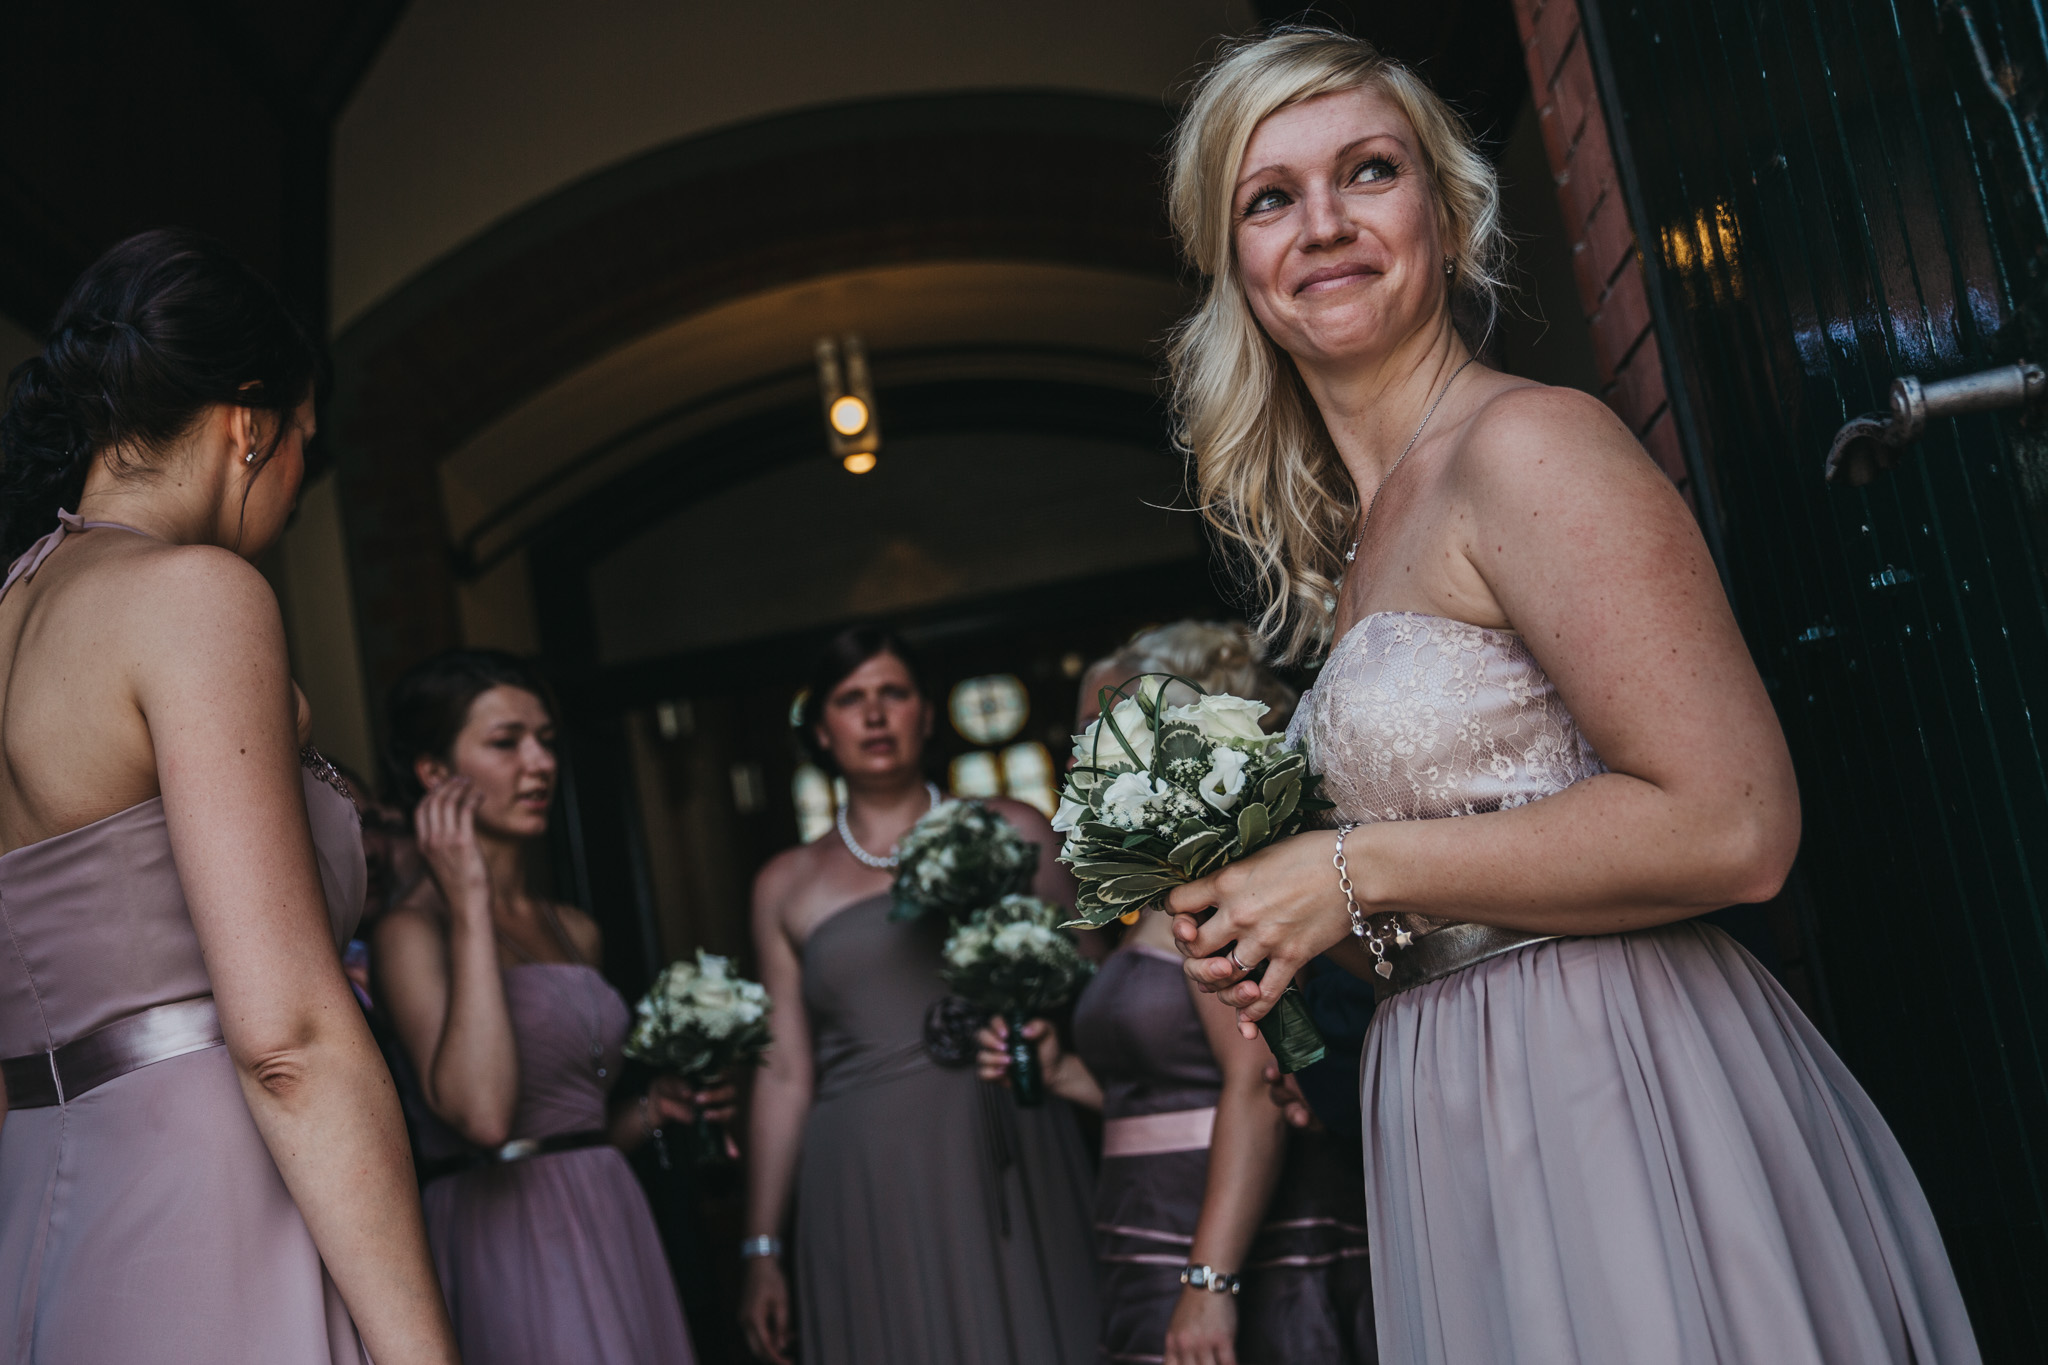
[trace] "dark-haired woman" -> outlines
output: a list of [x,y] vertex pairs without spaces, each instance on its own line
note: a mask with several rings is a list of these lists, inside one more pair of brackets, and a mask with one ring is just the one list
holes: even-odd
[[685,1365],[694,1358],[648,1204],[620,1151],[641,1145],[662,1123],[694,1119],[699,1097],[668,1077],[641,1100],[608,1107],[629,1022],[629,1008],[594,966],[602,954],[598,927],[588,915],[532,894],[527,856],[545,832],[557,776],[554,721],[543,682],[520,660],[496,652],[456,650],[430,658],[398,681],[388,716],[393,779],[413,803],[420,846],[431,873],[380,921],[372,944],[376,994],[412,1064],[427,1112],[420,1134],[428,1231],[461,1348],[470,1365]]
[[277,602],[252,564],[280,535],[303,476],[317,354],[270,288],[214,242],[160,231],[123,242],[84,274],[60,310],[44,351],[15,370],[0,434],[0,549],[14,561],[0,593],[0,899],[10,949],[0,961],[0,1061],[7,1103],[0,1139],[0,1311],[8,1360],[62,1364],[113,1361],[274,1364],[452,1362],[456,1353],[426,1248],[397,1102],[337,955],[363,905],[364,867],[353,804],[305,741],[309,717],[291,681]]
[[[944,925],[890,920],[890,885],[896,841],[941,798],[920,767],[934,717],[902,641],[865,627],[837,637],[814,672],[799,735],[815,759],[847,785],[836,833],[781,853],[757,876],[752,917],[762,973],[774,1002],[774,1042],[753,1093],[742,1319],[752,1350],[779,1365],[791,1359],[794,1334],[806,1365],[1080,1365],[1093,1359],[1096,1315],[1087,1203],[1092,1177],[1070,1112],[1060,1099],[1023,1111],[965,1069],[942,1069],[925,1050],[926,1012],[947,993],[938,976]],[[1014,801],[989,802],[1049,856],[1055,842],[1043,815]],[[797,1212],[792,1256],[799,1299],[793,1333],[779,1238],[795,1187]],[[1047,855],[1034,887],[1040,895],[1070,902],[1073,884]]]

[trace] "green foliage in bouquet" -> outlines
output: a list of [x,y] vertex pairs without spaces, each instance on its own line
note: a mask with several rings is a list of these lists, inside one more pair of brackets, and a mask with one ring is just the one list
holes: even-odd
[[1321,779],[1309,771],[1305,756],[1258,726],[1266,705],[1225,694],[1200,695],[1193,704],[1161,706],[1160,692],[1171,679],[1155,675],[1134,679],[1138,690],[1104,689],[1105,713],[1075,740],[1076,766],[1069,775],[1052,828],[1068,836],[1060,859],[1071,865],[1080,884],[1074,924],[1098,928],[1130,912],[1162,904],[1166,893],[1300,830],[1307,814],[1330,807],[1315,795]]
[[1080,954],[1071,936],[1061,930],[1061,908],[1035,897],[1011,894],[957,928],[943,945],[941,977],[955,994],[991,1013],[1037,1015],[1058,1008],[1074,998],[1093,971],[1093,964]]
[[[767,1020],[773,1005],[763,985],[731,974],[729,958],[697,950],[695,961],[679,960],[665,967],[635,1007],[636,1022],[624,1046],[624,1054],[699,1086],[715,1082],[735,1067],[758,1064],[772,1040]],[[725,1136],[715,1123],[702,1119],[695,1124],[695,1159],[708,1166],[727,1159]],[[658,1128],[653,1135],[662,1168],[668,1169],[668,1151]]]
[[1023,1027],[1029,1018],[1058,1008],[1073,999],[1095,969],[1060,926],[1062,910],[1036,897],[1012,894],[958,926],[943,946],[941,977],[955,994],[989,1013],[1002,1015],[1009,1024],[1011,1089],[1018,1106],[1034,1107],[1042,1103],[1044,1090],[1035,1049],[1023,1038]]
[[757,1063],[771,1041],[768,1020],[772,1005],[763,985],[731,974],[729,958],[697,950],[695,961],[679,960],[665,967],[635,1008],[636,1021],[624,1047],[626,1055],[696,1083],[713,1081],[734,1067]]
[[1039,849],[1025,840],[1008,821],[981,802],[952,800],[939,804],[913,826],[898,844],[898,864],[892,886],[895,901],[890,918],[907,921],[934,911],[957,922],[1007,896],[1027,890],[1038,868]]
[[[1075,760],[1052,827],[1067,836],[1060,858],[1071,865],[1080,884],[1073,924],[1097,927],[1162,904],[1167,893],[1300,830],[1308,814],[1331,807],[1316,795],[1321,778],[1309,770],[1305,756],[1259,726],[1268,708],[1262,703],[1225,694],[1205,694],[1199,686],[1174,675],[1144,675],[1101,693],[1103,715],[1075,740]],[[1259,1026],[1282,1072],[1294,1072],[1320,1059],[1326,1050],[1298,989],[1290,986]],[[1198,700],[1183,705],[1165,706],[1162,694],[1171,682],[1191,688]]]

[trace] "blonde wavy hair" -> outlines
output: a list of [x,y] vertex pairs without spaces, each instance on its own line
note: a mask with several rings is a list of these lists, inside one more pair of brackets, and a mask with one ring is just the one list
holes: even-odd
[[1192,461],[1198,503],[1260,607],[1252,625],[1290,662],[1319,652],[1328,642],[1347,540],[1360,512],[1357,492],[1290,357],[1267,336],[1252,313],[1237,272],[1233,234],[1234,181],[1257,124],[1283,108],[1329,93],[1366,88],[1392,101],[1411,124],[1453,268],[1452,299],[1491,322],[1503,290],[1508,250],[1496,175],[1458,114],[1414,73],[1361,39],[1321,28],[1290,27],[1228,49],[1196,83],[1169,152],[1168,209],[1182,251],[1205,278],[1202,301],[1170,337],[1169,354],[1177,442]]

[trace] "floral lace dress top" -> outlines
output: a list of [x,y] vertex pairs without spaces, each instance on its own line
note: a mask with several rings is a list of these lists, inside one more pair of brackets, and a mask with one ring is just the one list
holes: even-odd
[[[1335,804],[1330,819],[1356,823],[1463,816],[1522,806],[1606,770],[1520,635],[1417,612],[1380,612],[1362,618],[1339,640],[1290,724],[1289,741],[1305,746],[1312,770],[1323,773],[1322,795]],[[1407,915],[1411,929],[1421,933],[1445,923]]]

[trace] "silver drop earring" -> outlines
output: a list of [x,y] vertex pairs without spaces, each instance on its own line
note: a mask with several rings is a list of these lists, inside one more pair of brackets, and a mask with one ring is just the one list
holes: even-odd
[[1449,257],[1444,258],[1444,272],[1447,277],[1453,275],[1455,270],[1454,258]]

